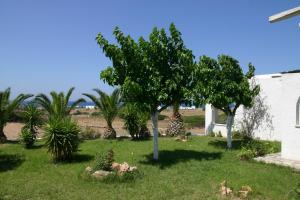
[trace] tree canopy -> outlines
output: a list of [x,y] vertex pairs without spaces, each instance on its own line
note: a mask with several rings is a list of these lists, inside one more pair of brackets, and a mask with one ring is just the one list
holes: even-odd
[[169,29],[170,35],[163,29],[154,28],[147,41],[141,36],[138,41],[134,41],[129,35],[125,36],[119,28],[115,28],[114,33],[118,45],[111,44],[99,33],[96,40],[105,53],[112,61],[112,66],[101,72],[101,78],[110,85],[121,85],[123,95],[126,101],[145,103],[151,106],[151,112],[155,112],[158,106],[165,105],[158,111],[162,110],[175,101],[181,101],[185,99],[187,90],[191,85],[191,74],[194,64],[192,51],[186,48],[182,39],[181,34],[176,28],[174,24],[171,24]]
[[194,76],[196,83],[193,90],[194,92],[194,99],[199,101],[202,103],[207,103],[212,105],[216,108],[221,110],[225,112],[227,116],[227,129],[228,147],[231,148],[231,130],[234,118],[236,111],[241,104],[247,108],[252,107],[254,97],[258,95],[260,89],[258,85],[251,87],[249,81],[254,75],[255,67],[250,63],[248,66],[249,69],[247,73],[244,74],[242,69],[237,60],[229,56],[225,55],[220,55],[216,60],[212,58],[205,56],[200,57],[200,60],[195,71]]
[[158,129],[157,125],[158,119],[158,113],[173,103],[184,100],[191,85],[192,81],[192,71],[194,63],[194,57],[191,50],[186,48],[182,39],[181,34],[176,28],[172,23],[169,28],[169,36],[164,29],[154,28],[146,41],[142,36],[136,41],[128,35],[126,36],[117,26],[114,31],[114,34],[118,44],[110,44],[100,32],[96,38],[99,45],[103,50],[106,56],[111,59],[113,65],[101,72],[100,78],[112,86],[121,86],[122,96],[126,102],[132,102],[144,104],[150,107],[151,116],[153,125],[154,143],[154,159],[158,159],[158,143],[157,145]]
[[229,56],[225,55],[219,55],[217,60],[204,56],[201,57],[197,68],[195,72],[195,79],[197,79],[197,83],[194,88],[196,98],[203,102],[211,104],[215,107],[223,111],[228,115],[233,115],[236,111],[239,106],[242,105],[246,107],[251,107],[253,103],[253,99],[259,92],[259,86],[257,85],[253,87],[250,86],[249,80],[254,76],[255,68],[250,62],[247,68],[249,68],[248,72],[244,74],[242,69],[237,60]]

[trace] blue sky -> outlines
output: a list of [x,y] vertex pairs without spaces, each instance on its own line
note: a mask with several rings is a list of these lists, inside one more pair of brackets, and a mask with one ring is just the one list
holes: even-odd
[[0,0],[0,91],[11,86],[14,96],[20,92],[36,94],[42,92],[47,93],[52,90],[65,91],[72,86],[76,86],[73,98],[78,98],[82,92],[91,92],[91,88],[99,88],[110,93],[111,88],[103,83],[99,78],[100,71],[110,65],[110,61],[105,57],[95,41],[96,34],[100,32],[111,41],[115,41],[111,33],[115,26],[119,26],[121,30],[135,38],[142,36],[146,37],[154,26],[168,28],[170,23],[174,22],[183,35],[187,47],[193,50],[195,56],[206,55],[215,57],[219,54],[228,54],[239,60],[245,70],[250,61],[256,66],[256,74],[272,73],[300,68],[300,29],[298,25],[300,21],[300,16],[281,22],[273,24],[268,23],[268,17],[273,14],[300,5],[300,0],[194,0],[177,1],[159,0],[96,1],[36,0]]

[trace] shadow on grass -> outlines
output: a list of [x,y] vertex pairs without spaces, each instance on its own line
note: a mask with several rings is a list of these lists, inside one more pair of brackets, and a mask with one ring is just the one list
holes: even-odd
[[129,136],[119,136],[121,137],[117,137],[116,140],[119,141],[128,141],[139,142],[148,141],[152,139],[152,137],[144,138],[133,138]]
[[75,154],[70,162],[74,163],[87,162],[93,159],[94,157],[94,156],[86,154]]
[[[227,149],[227,143],[226,139],[218,139],[210,141],[209,140],[208,144],[217,148],[222,149]],[[242,144],[246,141],[242,140],[233,140],[232,143],[232,149],[234,150],[238,150],[242,148]]]
[[6,144],[20,144],[20,141],[18,140],[7,140],[3,143]]
[[20,155],[16,154],[5,154],[1,155],[0,153],[0,172],[4,172],[10,170],[12,170],[20,166],[24,161],[24,157]]
[[199,160],[197,161],[206,160],[212,160],[219,159],[223,156],[221,152],[209,152],[203,151],[185,150],[181,150],[177,149],[172,151],[167,150],[159,151],[159,161],[153,160],[153,153],[146,155],[146,160],[144,161],[139,162],[143,164],[153,165],[157,165],[162,169],[169,167],[176,164],[180,162],[186,162],[190,160]]
[[27,149],[31,150],[29,149],[40,149],[44,147],[44,145],[42,144],[36,144],[32,146],[27,148]]

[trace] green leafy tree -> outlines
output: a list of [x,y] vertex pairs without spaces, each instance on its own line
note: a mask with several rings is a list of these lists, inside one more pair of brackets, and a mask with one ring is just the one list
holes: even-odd
[[111,95],[108,95],[104,92],[98,89],[94,89],[94,90],[99,96],[99,98],[91,94],[87,94],[85,93],[83,94],[92,100],[96,106],[96,107],[100,109],[103,116],[107,123],[107,126],[104,132],[104,133],[103,137],[109,139],[116,138],[116,132],[112,125],[112,124],[114,120],[117,116],[121,107],[121,98],[120,91],[119,89],[115,89],[112,93]]
[[68,90],[68,91],[66,95],[62,92],[58,93],[54,91],[53,90],[50,94],[52,98],[52,100],[49,99],[45,94],[41,94],[37,95],[35,99],[36,103],[42,107],[49,115],[50,119],[51,117],[58,118],[63,118],[69,115],[72,110],[81,103],[86,101],[82,98],[81,98],[71,103],[70,98],[75,88],[73,87]]
[[0,94],[0,142],[4,142],[6,141],[6,137],[4,133],[4,127],[9,120],[15,110],[27,99],[33,96],[31,95],[27,94],[21,94],[19,95],[14,99],[10,101],[10,96],[11,92],[10,88],[9,88],[4,91],[1,91]]
[[254,66],[250,62],[248,72],[244,75],[242,68],[240,66],[238,61],[231,57],[226,55],[219,55],[217,60],[210,58],[206,56],[202,56],[196,69],[194,77],[196,81],[196,84],[194,88],[194,99],[203,102],[208,103],[218,109],[222,110],[227,116],[227,120],[226,124],[227,130],[227,144],[228,148],[232,148],[232,140],[231,131],[236,111],[240,105],[242,105],[248,108],[252,106],[254,97],[258,94],[260,89],[259,86],[251,87],[249,81],[254,75],[255,70]]
[[188,69],[193,65],[193,55],[191,51],[186,49],[181,38],[181,34],[176,28],[172,23],[169,28],[170,34],[169,36],[164,29],[160,29],[154,28],[150,35],[148,41],[141,37],[136,43],[130,36],[125,36],[118,27],[114,30],[114,34],[118,44],[119,45],[111,44],[99,33],[96,40],[105,53],[112,61],[112,66],[101,72],[101,78],[110,85],[120,85],[126,102],[131,102],[145,104],[149,106],[153,125],[154,159],[158,159],[158,113],[174,103],[184,100],[185,95],[185,91],[190,84],[189,78],[192,71]]

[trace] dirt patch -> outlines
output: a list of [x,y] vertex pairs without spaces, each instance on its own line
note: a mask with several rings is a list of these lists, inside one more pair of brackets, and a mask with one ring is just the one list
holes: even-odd
[[[91,113],[96,112],[96,110],[78,109],[82,114],[71,115],[72,117],[78,123],[80,127],[84,129],[84,128],[88,127],[92,129],[99,134],[103,133],[105,128],[106,124],[105,120],[101,117],[95,117],[90,115]],[[15,140],[19,138],[19,135],[24,124],[22,123],[7,123],[4,129],[4,133],[6,134],[7,138],[11,140]],[[160,113],[163,115],[168,116],[163,120],[159,120],[158,124],[160,133],[164,133],[168,126],[169,121],[169,117],[171,117],[172,113],[172,109],[168,109]],[[117,119],[113,122],[113,126],[119,136],[126,136],[128,135],[127,131],[123,128],[124,124],[123,120],[119,118],[115,118]],[[204,115],[204,111],[200,109],[194,110],[180,110],[180,112],[183,116],[187,116]],[[196,134],[200,134],[204,133],[204,127],[191,127],[186,130]],[[149,119],[147,126],[152,133],[151,122]],[[40,136],[42,136],[42,131],[38,131],[41,133]],[[76,109],[73,113],[77,113]]]

